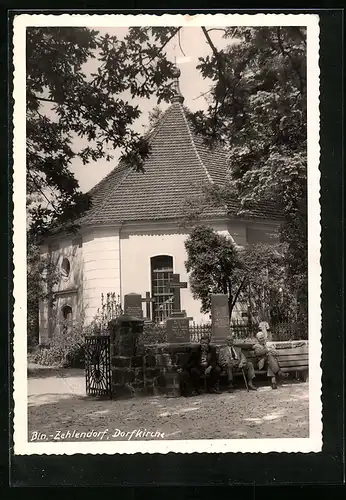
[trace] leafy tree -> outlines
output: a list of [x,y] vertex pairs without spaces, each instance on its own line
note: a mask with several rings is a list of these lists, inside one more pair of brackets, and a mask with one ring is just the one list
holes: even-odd
[[203,226],[196,226],[191,232],[185,243],[188,258],[185,264],[186,269],[190,274],[189,280],[192,293],[195,298],[200,299],[202,304],[201,312],[210,312],[211,300],[210,295],[216,293],[223,293],[228,295],[229,313],[230,319],[235,304],[238,300],[241,289],[245,282],[244,277],[239,279],[239,271],[242,267],[237,250],[231,239],[219,234],[215,232],[211,228]]
[[285,249],[284,245],[255,244],[244,247],[240,254],[244,269],[245,269],[249,278],[247,287],[243,287],[241,296],[242,300],[251,305],[251,312],[257,316],[259,320],[268,320],[271,325],[292,320],[296,320],[297,310],[296,298],[287,284],[285,262]]
[[200,225],[194,227],[185,243],[188,256],[185,266],[190,275],[190,285],[193,296],[202,302],[201,312],[210,312],[211,293],[223,293],[228,295],[230,316],[237,301],[251,310],[251,318],[259,320],[268,319],[272,325],[296,319],[297,311],[296,297],[287,285],[285,263],[285,246],[280,244],[275,245],[259,244],[237,248],[229,237],[217,233],[210,228]]
[[[168,100],[172,93],[171,84],[173,64],[167,60],[162,50],[176,32],[178,28],[130,28],[123,40],[110,35],[100,36],[97,31],[84,28],[64,27],[27,28],[26,52],[27,61],[27,188],[29,195],[39,195],[39,200],[30,205],[31,228],[35,234],[43,234],[55,224],[68,223],[88,208],[90,201],[88,196],[80,192],[78,182],[69,168],[71,161],[78,156],[85,163],[103,158],[111,159],[110,149],[123,148],[123,156],[139,169],[143,166],[143,160],[149,152],[148,144],[131,127],[140,114],[139,107],[128,103],[122,94],[128,90],[132,97],[148,97],[155,93],[159,101]],[[84,64],[93,59],[97,62],[95,72],[91,74],[86,73]],[[74,140],[78,136],[84,144],[77,151]]]
[[[307,160],[306,83],[306,29],[301,27],[233,27],[225,30],[225,36],[234,42],[222,52],[213,47],[213,55],[200,60],[199,68],[203,77],[209,77],[215,82],[210,97],[210,104],[206,113],[198,112],[192,115],[196,130],[204,135],[207,142],[221,140],[228,151],[230,180],[221,188],[213,187],[207,195],[223,205],[235,199],[240,200],[239,214],[247,214],[256,203],[269,201],[281,211],[283,219],[280,233],[281,241],[285,244],[285,262],[289,283],[300,298],[300,303],[306,303],[307,289]],[[211,31],[202,28],[212,47]],[[303,304],[301,313],[306,314],[306,308]]]

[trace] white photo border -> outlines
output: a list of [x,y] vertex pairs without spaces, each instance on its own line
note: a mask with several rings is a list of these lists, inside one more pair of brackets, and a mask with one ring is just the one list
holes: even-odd
[[[143,15],[33,14],[20,14],[14,17],[13,40],[14,87],[13,142],[13,202],[14,308],[14,335],[13,339],[14,369],[13,397],[14,401],[14,455],[45,454],[49,455],[98,454],[171,453],[227,453],[231,452],[254,453],[282,452],[299,453],[320,452],[322,447],[321,356],[321,276],[320,253],[321,249],[320,202],[320,176],[319,165],[320,151],[319,136],[320,124],[319,101],[319,16],[315,14],[207,14],[185,15],[179,14]],[[24,126],[26,110],[26,56],[25,35],[27,27],[42,26],[118,27],[144,26],[182,26],[186,27],[209,26],[307,26],[307,96],[308,178],[308,249],[309,361],[309,437],[296,439],[265,439],[189,440],[81,442],[28,442],[27,375],[27,361],[26,320],[27,316],[26,209],[26,131]]]

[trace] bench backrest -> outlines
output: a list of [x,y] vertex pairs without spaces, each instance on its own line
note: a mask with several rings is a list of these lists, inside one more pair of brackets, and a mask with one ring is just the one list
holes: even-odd
[[[299,346],[294,346],[280,347],[276,346],[275,349],[278,354],[277,358],[281,368],[285,371],[300,371],[307,370],[309,365],[308,352],[308,344],[304,344]],[[251,346],[243,346],[242,351],[248,360],[252,362],[255,368],[257,368],[258,360]]]

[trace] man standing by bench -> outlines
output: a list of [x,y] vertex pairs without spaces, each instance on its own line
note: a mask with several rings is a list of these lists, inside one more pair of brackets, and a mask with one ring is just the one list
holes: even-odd
[[219,355],[219,367],[227,373],[229,386],[228,392],[233,392],[233,372],[240,370],[244,370],[247,380],[248,389],[255,391],[257,390],[252,381],[255,376],[254,366],[253,366],[252,362],[247,360],[241,348],[234,346],[234,342],[231,336],[226,339],[226,346],[220,348]]
[[267,376],[271,378],[271,383],[272,389],[277,389],[277,383],[276,376],[278,375],[284,377],[288,375],[281,370],[277,357],[277,353],[273,347],[268,347],[267,345],[265,336],[262,331],[261,331],[256,334],[257,341],[254,347],[255,356],[257,357],[258,361],[258,366],[259,370],[267,369]]

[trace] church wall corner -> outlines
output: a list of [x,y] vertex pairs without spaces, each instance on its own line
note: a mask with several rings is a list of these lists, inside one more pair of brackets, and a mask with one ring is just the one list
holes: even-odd
[[83,233],[83,305],[85,312],[85,320],[86,324],[90,323],[97,313],[97,311],[101,304],[101,294],[113,293],[120,296],[120,252],[119,229],[115,227],[101,228],[92,228]]

